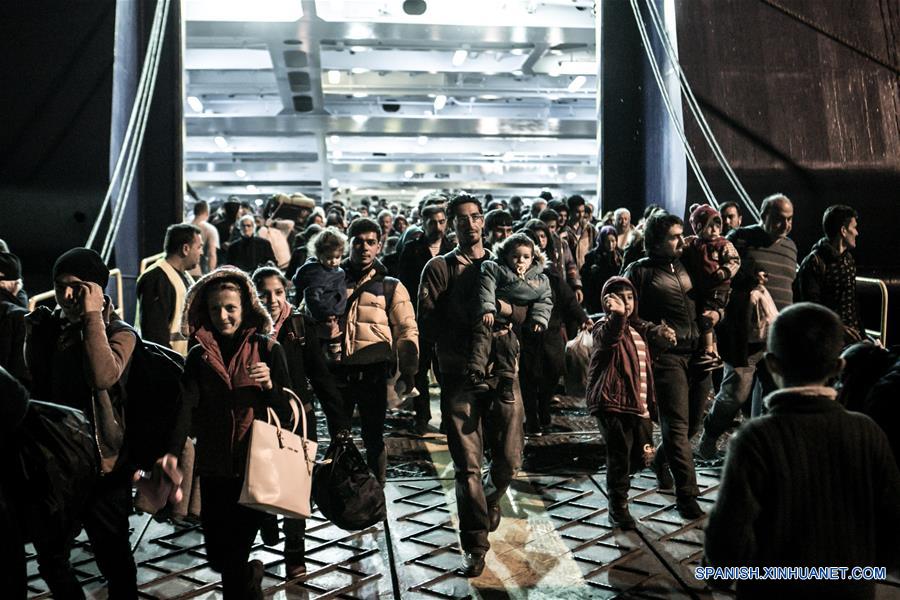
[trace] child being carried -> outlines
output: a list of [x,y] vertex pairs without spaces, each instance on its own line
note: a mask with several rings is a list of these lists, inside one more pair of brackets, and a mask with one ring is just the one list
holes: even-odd
[[[502,301],[512,306],[528,307],[527,318],[523,325],[538,333],[546,329],[552,308],[552,297],[548,278],[543,273],[544,256],[528,235],[517,233],[504,240],[496,249],[496,257],[485,261],[481,264],[477,317],[474,326],[471,354],[467,367],[469,384],[473,389],[481,391],[488,389],[485,379],[491,375],[498,377],[498,392],[502,398],[509,399],[513,398],[513,382],[516,375],[519,352],[519,342],[509,320],[498,313],[498,302]],[[486,372],[490,362],[494,364],[492,373]]]

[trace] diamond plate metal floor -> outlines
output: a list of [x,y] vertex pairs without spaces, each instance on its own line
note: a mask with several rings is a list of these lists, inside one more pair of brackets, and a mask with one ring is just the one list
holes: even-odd
[[[501,502],[501,526],[492,536],[483,576],[469,581],[453,573],[459,562],[453,471],[444,436],[437,433],[438,419],[432,422],[435,432],[422,437],[407,431],[412,414],[394,410],[387,421],[386,442],[389,454],[388,520],[363,532],[345,532],[327,522],[317,513],[309,520],[307,531],[307,575],[292,581],[285,580],[283,546],[265,547],[259,538],[252,554],[266,565],[264,587],[267,598],[286,599],[341,598],[345,599],[524,598],[549,599],[590,598],[732,598],[728,592],[712,591],[692,576],[702,555],[704,519],[686,523],[674,509],[674,495],[657,490],[653,474],[645,470],[632,478],[631,511],[638,520],[638,530],[626,533],[614,530],[607,524],[603,440],[596,424],[576,398],[560,398],[554,409],[554,432],[526,442],[524,467]],[[141,593],[143,598],[221,598],[220,576],[209,568],[199,526],[177,526],[134,515],[132,536]],[[88,543],[82,534],[71,558],[90,598],[107,598]],[[720,467],[703,463],[697,465],[701,507],[708,511],[716,498]],[[29,564],[31,598],[50,598],[31,555]],[[900,598],[900,582],[896,578],[879,587],[879,598]],[[327,447],[327,434],[322,427],[320,448]],[[432,414],[440,415],[435,400]]]

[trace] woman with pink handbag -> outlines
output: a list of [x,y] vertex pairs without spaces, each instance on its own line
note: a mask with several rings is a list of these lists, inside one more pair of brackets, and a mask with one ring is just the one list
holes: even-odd
[[267,336],[273,327],[271,319],[259,300],[247,274],[234,268],[222,267],[204,276],[188,292],[184,318],[193,346],[188,355],[183,378],[181,406],[177,429],[171,440],[169,462],[180,451],[189,432],[197,437],[195,469],[200,474],[201,494],[201,519],[210,566],[221,574],[225,599],[262,598],[263,563],[257,560],[248,562],[250,552],[264,517],[263,513],[241,505],[238,501],[242,489],[250,426],[255,418],[266,419],[268,406],[274,408],[283,422],[290,421],[291,411],[283,390],[291,385],[282,347]]

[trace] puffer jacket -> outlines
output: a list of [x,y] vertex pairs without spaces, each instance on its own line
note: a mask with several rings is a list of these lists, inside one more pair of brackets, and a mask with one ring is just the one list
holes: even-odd
[[514,305],[529,305],[528,319],[546,328],[553,308],[552,295],[548,278],[543,272],[544,265],[542,254],[536,252],[535,261],[523,277],[519,277],[511,268],[494,260],[487,260],[482,263],[478,298],[479,304],[478,314],[497,313],[496,302],[499,299]]
[[[625,315],[615,314],[604,315],[595,325],[592,332],[594,344],[590,359],[586,389],[586,401],[589,411],[593,414],[603,411],[626,413],[643,416],[645,409],[655,419],[656,409],[654,383],[651,364],[649,334],[661,327],[638,318],[638,297],[630,281],[622,277],[611,277],[601,290],[601,298],[612,285],[628,285],[634,294],[634,312],[626,319]],[[631,335],[631,328],[639,333],[646,346],[645,363],[646,368],[643,378],[646,385],[646,406],[640,402],[639,382],[640,358],[637,347]]]
[[682,354],[689,353],[696,349],[699,337],[699,330],[696,319],[697,312],[692,292],[693,288],[691,280],[686,270],[679,260],[650,256],[629,265],[623,275],[632,282],[641,301],[638,316],[644,320],[660,324],[663,320],[676,331],[677,343],[671,352]]
[[[383,362],[393,363],[396,357],[399,363],[399,371],[404,376],[413,376],[418,368],[418,330],[413,307],[408,291],[398,280],[387,276],[387,269],[376,259],[372,267],[351,285],[351,280],[357,275],[349,260],[345,260],[341,266],[347,275],[347,297],[354,299],[346,305],[342,365],[349,366],[368,365]],[[386,291],[394,287],[389,306],[387,306]],[[361,294],[354,296],[354,290],[363,286],[367,287]]]

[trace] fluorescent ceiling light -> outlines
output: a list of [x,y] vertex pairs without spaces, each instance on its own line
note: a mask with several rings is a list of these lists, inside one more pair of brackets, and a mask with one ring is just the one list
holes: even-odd
[[462,65],[465,61],[468,56],[468,50],[461,49],[454,52],[453,56],[451,61],[453,65],[458,67]]
[[434,75],[438,74],[438,71],[434,70],[429,70],[428,73]]
[[423,146],[427,144],[428,140],[428,137],[423,135],[424,136],[419,136],[417,141],[419,145]]
[[361,124],[365,123],[368,119],[368,115],[353,115],[352,118],[355,122]]
[[228,148],[228,143],[224,136],[215,136],[214,142],[220,149],[224,150]]
[[511,73],[515,76],[521,76],[524,74],[523,71],[519,70],[516,70]]
[[569,171],[571,172],[567,172],[565,177],[566,177],[567,180],[572,180],[576,178],[576,174],[577,173]]
[[336,160],[342,159],[343,153],[341,150],[337,149],[332,152],[332,158]]
[[356,92],[351,95],[355,98],[365,98],[369,96],[369,94],[365,92]]
[[336,145],[340,142],[340,138],[337,134],[332,134],[329,138],[329,142],[334,145]]
[[340,187],[339,186],[339,180],[335,178],[330,178],[328,182],[329,187],[334,188]]
[[202,113],[204,108],[202,102],[198,97],[194,96],[188,96],[187,101],[188,104],[193,111],[197,113]]
[[337,70],[328,70],[327,75],[328,83],[332,85],[339,85],[341,78],[341,72]]
[[369,50],[370,50],[370,48],[366,46],[351,46],[349,49],[350,51],[359,53],[360,52],[365,52]]
[[572,81],[567,88],[569,92],[574,92],[578,90],[583,86],[586,81],[586,77],[582,75],[578,75],[580,76],[575,77]]
[[526,52],[526,50],[522,48],[514,48],[510,50],[510,54],[515,55],[524,55]]
[[248,184],[246,187],[247,191],[251,193],[258,193],[258,187],[253,184]]
[[435,97],[433,104],[435,112],[441,110],[447,104],[447,99],[446,95],[440,94]]
[[246,177],[247,174],[245,170],[241,169],[237,169],[235,172],[235,173],[239,178],[243,178]]
[[552,77],[558,77],[561,72],[561,67],[559,62],[553,62],[548,69],[547,74]]
[[301,2],[297,0],[255,0],[251,2],[244,0],[187,0],[184,4],[185,19],[189,21],[278,22],[296,22],[304,15]]
[[484,100],[495,100],[500,98],[498,95],[488,94],[484,95],[481,95],[480,98]]
[[369,72],[369,69],[362,67],[353,67],[350,71],[354,74],[361,74]]
[[412,178],[414,173],[413,172],[412,170],[406,170],[404,173],[404,177],[408,179]]

